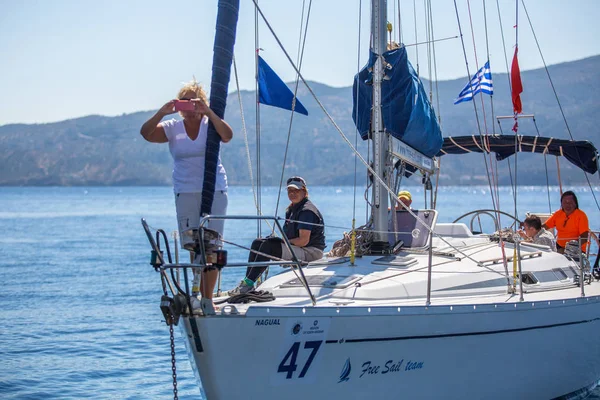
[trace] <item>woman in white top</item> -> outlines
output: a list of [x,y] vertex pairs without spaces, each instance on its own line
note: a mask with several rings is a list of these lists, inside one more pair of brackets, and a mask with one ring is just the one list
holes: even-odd
[[[174,161],[173,178],[177,217],[182,247],[186,248],[193,240],[182,234],[185,230],[199,227],[201,201],[204,176],[208,121],[212,122],[222,142],[226,143],[230,141],[233,135],[231,127],[210,109],[205,91],[195,80],[181,87],[176,99],[171,100],[161,107],[154,116],[144,123],[140,131],[145,140],[154,143],[169,143],[169,149]],[[205,313],[214,313],[212,297],[218,274],[216,270],[204,272],[202,278],[195,276],[194,281],[192,306],[200,306]],[[215,191],[211,214],[216,215],[225,215],[227,207],[227,177],[219,156],[216,174]],[[208,228],[216,231],[223,235],[224,221],[215,221],[208,223]],[[178,111],[183,120],[172,119],[160,122],[165,116],[173,114]],[[201,294],[201,300],[196,297]]]

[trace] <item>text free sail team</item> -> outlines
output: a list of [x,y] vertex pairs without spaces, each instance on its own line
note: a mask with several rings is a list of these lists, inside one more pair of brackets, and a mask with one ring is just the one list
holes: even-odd
[[[194,80],[186,84],[180,89],[176,99],[168,101],[147,121],[141,126],[140,134],[150,143],[167,143],[174,162],[173,177],[176,211],[182,247],[194,241],[182,232],[199,226],[205,163],[208,122],[212,122],[222,142],[227,143],[233,138],[233,132],[229,124],[215,114],[208,104],[207,96],[202,86]],[[309,199],[306,181],[296,175],[287,180],[287,190],[290,203],[286,210],[286,219],[283,229],[292,246],[292,250],[300,261],[310,262],[322,258],[325,246],[324,223],[321,213]],[[518,232],[524,240],[546,245],[563,253],[568,241],[581,239],[585,251],[589,228],[588,217],[579,208],[576,195],[570,190],[561,195],[561,207],[543,224],[538,216],[527,217],[524,222],[524,230]],[[206,314],[215,314],[215,306],[211,300],[218,276],[218,270],[206,270],[201,273],[194,273],[192,307],[199,308]],[[266,255],[250,252],[248,262],[254,262],[282,259],[291,260],[292,254],[279,238],[257,238],[252,244],[251,249]],[[226,173],[219,156],[217,166],[214,199],[211,211],[212,215],[225,215],[228,203]],[[246,293],[254,289],[254,284],[267,267],[249,267],[244,278],[238,287],[229,292],[230,295]],[[410,207],[413,198],[408,191],[401,191],[398,195],[399,203],[396,208]],[[207,227],[223,236],[224,220],[210,220]],[[182,120],[171,119],[162,121],[164,117],[177,112],[181,115]],[[545,228],[557,228],[557,239]]]
[[[233,136],[232,128],[210,109],[205,91],[195,80],[186,84],[180,89],[176,99],[168,101],[147,121],[142,125],[140,132],[144,139],[153,143],[167,143],[174,162],[173,177],[176,211],[182,248],[194,240],[182,232],[199,226],[209,120],[213,124],[223,144],[229,142]],[[324,223],[322,215],[313,203],[309,200],[307,184],[303,178],[295,176],[288,179],[287,190],[290,203],[286,210],[286,220],[283,228],[295,255],[299,260],[309,262],[322,258],[325,246]],[[204,314],[215,314],[215,306],[212,300],[214,288],[218,277],[218,270],[205,270],[200,273],[195,272],[192,293],[192,307],[201,309]],[[266,255],[250,252],[248,262],[263,261],[274,259],[292,260],[292,254],[279,238],[258,238],[252,244],[252,249]],[[212,215],[226,215],[228,201],[226,173],[219,156],[217,166],[214,199],[211,211]],[[237,288],[230,291],[230,295],[246,293],[252,290],[256,281],[266,268],[262,267],[247,268],[246,276]],[[210,220],[207,227],[223,236],[224,220]],[[164,117],[177,112],[181,115],[182,120],[171,119],[162,121]]]

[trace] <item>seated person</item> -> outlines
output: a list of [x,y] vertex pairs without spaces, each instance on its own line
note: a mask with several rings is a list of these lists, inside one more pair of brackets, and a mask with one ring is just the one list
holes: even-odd
[[546,222],[543,227],[547,229],[556,228],[557,232],[557,251],[562,254],[568,241],[582,239],[582,251],[586,251],[589,226],[588,219],[585,213],[579,209],[577,198],[573,191],[565,191],[561,197],[561,209],[557,210]]
[[519,234],[525,241],[550,247],[552,251],[556,251],[556,242],[553,234],[542,227],[541,219],[537,216],[533,215],[526,218],[523,224],[523,230],[518,231]]
[[[316,207],[308,198],[308,191],[305,180],[300,177],[296,176],[288,179],[287,186],[288,197],[291,203],[286,210],[286,219],[283,230],[291,245],[293,252],[298,260],[310,262],[322,258],[325,246],[324,223],[322,215]],[[253,241],[251,249],[257,251],[250,254],[247,262],[272,261],[272,258],[255,252],[264,253],[277,259],[292,260],[292,255],[289,249],[281,239],[276,237],[269,238],[259,238]],[[229,296],[248,292],[253,290],[256,281],[268,267],[247,267],[246,276],[241,282],[238,287],[228,292]]]
[[399,210],[409,209],[412,207],[410,207],[412,203],[412,197],[410,192],[406,190],[405,190],[398,192],[398,196],[399,204],[397,201],[395,209],[398,211]]

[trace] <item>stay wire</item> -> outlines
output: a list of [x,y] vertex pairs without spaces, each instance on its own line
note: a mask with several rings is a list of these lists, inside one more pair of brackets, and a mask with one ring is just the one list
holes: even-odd
[[[499,177],[497,167],[497,162],[493,161],[491,151],[488,155],[490,163],[491,181],[490,186],[493,187],[491,195],[495,197],[495,204],[500,205],[499,190]],[[484,20],[485,38],[487,59],[489,63],[490,58],[489,39],[487,17],[487,10],[485,4],[485,0],[482,0]],[[494,103],[494,96],[490,94],[490,99],[492,132],[495,136],[495,124],[492,122],[495,120]],[[484,122],[486,133],[486,139],[489,149],[489,142],[487,122]],[[485,117],[485,109],[483,100],[483,96],[481,96],[482,102],[482,106],[484,109],[484,119]],[[500,224],[501,217],[499,213],[497,216],[499,224]]]
[[[415,43],[419,42],[418,41],[417,20],[416,4],[416,0],[413,0],[413,13],[414,29]],[[416,72],[417,76],[420,76],[420,72],[419,67],[420,67],[419,62],[419,48],[417,47],[415,48],[416,56]]]
[[397,0],[398,10],[398,29],[399,44],[403,44],[403,28],[401,14],[402,16],[401,8],[401,4],[400,0]]
[[[517,206],[518,190],[517,192],[518,184],[518,149],[517,143],[518,141],[518,131],[514,128],[512,129],[515,130],[515,159],[514,163],[515,167],[514,190],[514,207],[515,217],[517,214]],[[519,10],[518,5],[518,0],[516,0],[515,3],[516,8],[515,13],[515,49],[518,49],[518,31],[519,27],[518,10]],[[515,127],[518,121],[516,111],[514,115],[515,121]]]
[[[494,194],[492,180],[490,176],[490,169],[485,152],[482,153],[484,161],[488,183],[493,209],[497,209]],[[479,71],[474,31],[473,30],[473,24],[469,0],[467,0],[468,13],[473,43],[473,47],[477,71]],[[475,99],[473,99],[473,105],[476,117],[478,131],[482,145],[487,141],[482,130],[479,118],[478,111]],[[457,6],[456,7],[456,0],[454,2],[461,35],[461,42],[463,42],[463,48],[466,64],[467,62],[467,68],[469,83],[471,86],[471,90],[473,90],[471,83],[471,75],[468,66],[466,51],[463,39],[462,30],[460,27],[460,23]],[[480,96],[482,105],[483,121],[485,132],[487,132],[487,121],[484,101],[482,96]],[[486,149],[490,146],[483,146]],[[488,155],[492,156],[488,151]]]
[[[358,13],[358,37],[357,44],[357,80],[360,70],[361,39],[362,15],[362,0],[359,0]],[[354,222],[356,215],[356,197],[357,191],[358,169],[358,161],[356,157],[354,160],[354,174],[353,197],[353,207],[352,218]],[[358,148],[358,139],[359,133],[357,127],[355,130],[355,142],[354,144],[355,148]],[[356,85],[356,90],[355,95],[358,99],[359,91],[359,85]],[[357,103],[355,118],[358,113],[358,105]]]
[[[362,156],[356,149],[341,129],[316,95],[312,88],[304,78],[304,77],[296,66],[270,24],[266,18],[258,4],[257,0],[252,0],[256,9],[260,15],[289,62],[298,74],[300,78],[309,92],[313,97],[321,109],[327,117],[346,144],[348,145],[355,155],[363,164],[373,177],[373,179],[377,179],[382,187],[389,193],[395,196],[395,193],[390,188],[383,178],[376,174],[373,168]],[[479,265],[482,264],[474,260],[451,244],[440,235],[435,232],[417,215],[412,210],[408,209],[406,211],[412,215],[419,222],[424,226],[426,230],[434,236],[454,249],[459,253],[470,259]],[[397,203],[399,201],[396,196]]]
[[[258,57],[260,48],[259,47],[259,17],[256,9],[254,14],[255,30],[255,100],[256,104],[255,109],[255,117],[256,123],[255,127],[256,145],[256,157],[257,175],[256,179],[257,185],[257,193],[258,215],[262,215],[262,193],[261,170],[261,156],[260,123],[260,96],[258,82],[259,77],[258,74]],[[262,223],[257,219],[257,237],[261,236]]]
[[[550,75],[549,70],[542,53],[541,48],[533,27],[530,17],[526,8],[524,0],[521,0],[521,2],[534,38],[547,75],[551,85],[552,90],[554,94],[560,110],[566,128],[571,140],[575,140],[573,136],[565,115],[564,110],[559,98],[552,79]],[[584,177],[585,177],[593,197],[598,210],[600,210],[600,205],[597,198],[595,194],[587,173],[583,170]],[[579,153],[576,149],[577,156],[581,164],[583,164]]]
[[499,4],[499,0],[496,0],[497,9],[499,21],[499,24],[501,35],[503,46],[503,51],[505,62],[505,68],[506,66],[508,84],[510,92],[512,93],[512,89],[510,75],[510,70],[508,64],[508,60],[506,50],[505,38],[501,16],[501,14]]
[[245,146],[248,163],[248,169],[251,186],[256,210],[258,215],[260,215],[260,209],[258,205],[256,190],[254,183],[253,171],[247,131],[245,118],[239,83],[238,73],[236,60],[234,55],[233,60],[234,74],[235,78],[237,95],[240,109],[240,115]]
[[[289,148],[294,117],[297,98],[297,94],[299,83],[299,79],[297,74],[292,104],[292,110],[290,114],[290,118],[286,143],[282,165],[277,200],[275,210],[275,215],[277,215],[281,197],[281,191],[283,184],[285,169]],[[302,66],[303,57],[306,41],[309,20],[312,0],[310,0],[306,18],[306,25],[304,25],[304,15],[306,3],[306,0],[304,0],[302,7],[300,30],[298,42],[298,52],[297,56],[298,68],[300,70]],[[301,34],[304,27],[304,36]]]

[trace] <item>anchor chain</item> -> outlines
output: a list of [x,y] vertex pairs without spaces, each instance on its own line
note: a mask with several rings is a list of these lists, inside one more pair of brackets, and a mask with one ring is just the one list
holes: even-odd
[[166,284],[164,277],[161,274],[161,281],[163,289],[164,294],[161,300],[161,308],[163,311],[165,318],[165,322],[169,325],[170,339],[171,356],[173,387],[174,400],[178,400],[178,389],[176,365],[175,348],[174,331],[173,326],[176,322],[176,319],[171,310],[170,307],[163,308],[162,304],[166,297],[166,299],[172,300],[168,298],[168,294]]
[[171,356],[172,370],[173,386],[174,400],[178,400],[177,377],[176,367],[175,348],[173,328],[173,324],[169,324],[170,338]]

